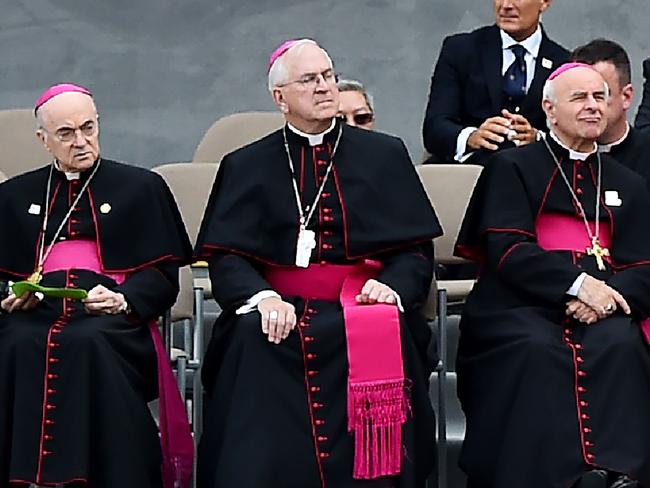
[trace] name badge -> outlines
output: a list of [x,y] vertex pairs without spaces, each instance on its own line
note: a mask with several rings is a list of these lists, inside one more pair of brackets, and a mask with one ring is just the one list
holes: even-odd
[[551,69],[553,65],[553,61],[547,58],[543,58],[541,62],[542,66],[543,67],[547,69]]
[[33,203],[32,203],[29,208],[28,211],[29,214],[35,215],[39,215],[41,211],[41,206],[37,204]]
[[622,201],[619,197],[619,195],[617,191],[613,190],[607,190],[604,192],[605,196],[605,204],[608,206],[615,207],[619,207],[622,205]]

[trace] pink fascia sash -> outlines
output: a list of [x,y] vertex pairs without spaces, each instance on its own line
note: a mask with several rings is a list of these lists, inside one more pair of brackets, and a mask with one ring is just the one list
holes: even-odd
[[354,469],[353,476],[358,479],[371,479],[399,474],[401,470],[402,450],[402,426],[406,421],[410,408],[403,365],[399,312],[397,306],[385,304],[357,304],[356,298],[367,280],[377,276],[382,264],[372,261],[366,261],[357,265],[312,264],[307,268],[293,268],[270,267],[265,274],[267,280],[278,293],[287,296],[298,296],[308,299],[331,301],[340,301],[344,314],[349,367],[347,408],[348,412],[348,431],[354,433],[355,441]]
[[[541,213],[536,222],[536,233],[539,246],[548,251],[572,251],[585,253],[587,248],[591,247],[591,242],[587,233],[583,220],[579,217],[557,213]],[[599,240],[601,247],[611,248],[611,227],[609,221],[601,221],[599,224]],[[592,233],[595,232],[595,227],[594,222],[589,222]],[[604,257],[609,262],[610,258]]]
[[[162,471],[164,488],[184,488],[188,486],[192,475],[194,448],[193,441],[184,403],[179,393],[169,359],[165,351],[157,323],[151,320],[148,325],[157,355],[158,383],[159,389],[160,433],[163,462]],[[129,276],[123,273],[113,274],[104,272],[101,266],[96,242],[89,240],[71,240],[56,243],[43,266],[43,272],[48,273],[73,269],[84,269],[110,277],[120,284]]]

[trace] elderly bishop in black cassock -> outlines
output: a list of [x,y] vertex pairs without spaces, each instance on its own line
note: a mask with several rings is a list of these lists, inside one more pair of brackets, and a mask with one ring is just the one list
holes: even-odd
[[482,173],[471,202],[457,244],[457,254],[478,260],[483,266],[477,283],[468,299],[462,319],[458,359],[458,392],[467,420],[467,431],[460,461],[472,487],[498,488],[513,487],[539,488],[564,487],[597,488],[650,486],[650,356],[642,325],[650,313],[650,231],[646,221],[650,212],[650,199],[642,178],[609,156],[597,153],[595,142],[604,129],[608,90],[601,75],[587,64],[573,63],[561,66],[549,78],[545,88],[543,104],[551,130],[543,141],[497,154]]
[[[37,133],[54,158],[51,164],[0,183],[0,279],[4,289],[0,317],[0,486],[88,486],[94,488],[168,488],[186,485],[192,470],[192,442],[184,410],[154,321],[173,304],[178,293],[178,268],[191,258],[191,247],[173,197],[161,177],[147,170],[111,161],[100,156],[98,116],[90,91],[77,85],[61,83],[46,90],[36,103]],[[159,394],[161,399],[160,437],[147,403]],[[9,288],[13,281],[24,288]]]
[[435,438],[433,413],[428,398],[428,377],[436,362],[426,352],[431,333],[421,312],[432,279],[433,257],[431,241],[441,230],[401,139],[348,126],[337,120],[338,94],[332,63],[326,52],[310,39],[285,42],[270,58],[269,88],[288,122],[283,128],[223,158],[198,238],[197,252],[208,259],[214,294],[224,310],[217,322],[203,368],[203,380],[209,396],[204,432],[199,449],[199,485],[203,488],[240,487],[273,488],[338,487],[422,487],[433,467]]

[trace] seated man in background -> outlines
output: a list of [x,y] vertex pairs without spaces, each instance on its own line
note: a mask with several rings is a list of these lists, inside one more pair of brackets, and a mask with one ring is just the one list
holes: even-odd
[[459,462],[473,488],[550,487],[611,488],[650,486],[650,355],[641,324],[650,314],[650,228],[647,224],[650,200],[643,178],[606,154],[598,153],[596,142],[606,128],[607,86],[600,74],[587,64],[565,64],[548,77],[542,102],[551,128],[545,139],[525,147],[499,152],[483,170],[467,211],[457,243],[457,255],[481,262],[482,272],[467,301],[460,324],[461,332],[457,359],[458,395],[467,419],[467,431]]
[[223,158],[197,239],[197,253],[208,260],[214,295],[222,309],[201,370],[208,398],[204,431],[199,448],[198,481],[201,488],[243,487],[270,488],[334,487],[339,488],[423,488],[436,460],[434,418],[428,395],[428,378],[436,363],[427,350],[431,333],[421,312],[432,280],[433,256],[431,239],[441,233],[438,222],[401,139],[347,125],[336,118],[340,102],[331,58],[313,39],[288,41],[273,52],[269,65],[269,90],[287,122],[283,128]]
[[650,129],[650,58],[646,58],[643,63],[643,71],[644,81],[642,99],[638,109],[635,121],[635,127],[638,129]]
[[631,127],[627,120],[627,114],[633,100],[634,90],[631,81],[631,69],[628,55],[622,46],[612,41],[603,39],[597,39],[575,49],[572,54],[572,59],[591,65],[607,82],[610,94],[608,100],[606,113],[607,127],[598,140],[599,151],[608,153],[622,164],[644,176],[646,180],[650,185],[650,135],[638,129]]
[[343,118],[348,125],[354,126],[366,129],[372,130],[374,125],[374,118],[373,99],[360,82],[353,80],[339,80],[337,84],[339,92],[339,108],[337,116]]
[[[53,486],[85,486],[93,488],[163,488],[163,475],[168,485],[185,486],[192,469],[192,441],[183,408],[155,323],[149,324],[173,305],[179,290],[178,267],[191,259],[191,247],[173,197],[162,179],[153,172],[100,157],[98,116],[90,91],[77,85],[63,84],[46,89],[35,105],[39,137],[54,159],[51,164],[0,183],[0,279],[4,283],[0,317],[0,487]],[[87,299],[60,297],[28,291],[17,296],[11,290],[9,282],[27,279],[35,286],[88,290]],[[161,432],[165,449],[161,455],[160,435],[147,405],[161,391]],[[169,439],[171,421],[180,429],[181,438]],[[185,454],[176,458],[179,449]]]
[[429,162],[463,162],[482,165],[497,150],[515,145],[523,145],[535,141],[538,130],[546,130],[544,114],[541,108],[542,87],[549,73],[568,58],[568,51],[548,38],[540,23],[541,14],[551,5],[552,0],[493,0],[496,25],[483,27],[472,32],[449,36],[443,42],[433,75],[423,128],[424,146],[432,156]]

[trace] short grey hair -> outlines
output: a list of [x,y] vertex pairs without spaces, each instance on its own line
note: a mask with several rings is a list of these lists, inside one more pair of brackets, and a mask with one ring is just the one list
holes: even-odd
[[271,93],[276,86],[286,83],[288,80],[288,71],[286,67],[285,55],[290,51],[297,49],[300,49],[306,45],[313,45],[322,49],[328,59],[330,67],[334,67],[332,61],[328,54],[317,42],[312,39],[307,38],[303,38],[298,40],[277,59],[270,69],[268,75],[268,88]]
[[361,93],[363,95],[367,105],[371,112],[374,114],[374,97],[367,91],[362,83],[356,80],[348,79],[341,79],[337,84],[338,90],[341,92],[353,91]]

